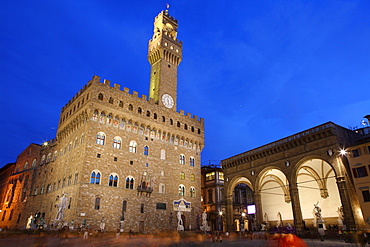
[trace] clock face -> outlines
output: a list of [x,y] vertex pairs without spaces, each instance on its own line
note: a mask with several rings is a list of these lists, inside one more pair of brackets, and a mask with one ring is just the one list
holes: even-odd
[[174,101],[172,97],[168,94],[163,94],[162,99],[162,103],[168,108],[172,108],[174,105]]

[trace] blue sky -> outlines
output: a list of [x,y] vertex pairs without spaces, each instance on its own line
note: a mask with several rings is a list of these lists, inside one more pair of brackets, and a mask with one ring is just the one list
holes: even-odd
[[370,114],[370,27],[370,2],[351,0],[320,1],[278,0],[262,1],[236,0],[231,2],[219,0],[207,1],[135,1],[128,3],[119,0],[39,1],[15,1],[1,1],[0,40],[0,72],[2,79],[0,86],[0,126],[2,133],[0,167],[16,160],[16,156],[31,143],[39,143],[54,138],[61,109],[94,74],[148,96],[150,67],[147,58],[147,44],[152,35],[154,17],[170,3],[170,14],[179,20],[178,39],[183,41],[183,60],[179,67],[177,108],[205,119],[205,148],[202,154],[202,160],[221,160],[326,122],[331,121],[344,127],[360,126],[364,116]]

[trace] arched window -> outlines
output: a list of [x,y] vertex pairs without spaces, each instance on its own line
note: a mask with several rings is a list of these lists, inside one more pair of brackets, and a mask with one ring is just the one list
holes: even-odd
[[119,103],[119,107],[123,107],[123,101],[120,101]]
[[109,98],[109,103],[112,104],[113,104],[114,101],[112,97]]
[[179,185],[178,190],[178,195],[181,196],[185,196],[185,186],[183,185]]
[[180,172],[180,179],[184,180],[185,178],[185,173],[184,172]]
[[194,131],[194,127],[192,125],[191,130],[193,133]]
[[159,186],[159,193],[165,193],[165,185],[162,183],[160,183]]
[[129,109],[131,111],[133,111],[133,107],[132,104],[129,104],[128,110]]
[[133,153],[137,153],[136,152],[137,143],[134,141],[130,141],[129,150],[129,152]]
[[190,175],[190,180],[193,181],[195,181],[195,175],[193,174]]
[[80,143],[83,144],[84,142],[84,134],[82,134],[81,137]]
[[173,121],[174,120],[170,119],[170,125],[173,125]]
[[189,160],[190,166],[194,167],[195,161],[196,160],[192,157],[191,156]]
[[166,120],[164,116],[162,116],[162,122],[165,122]]
[[55,150],[54,155],[52,161],[55,161],[56,160],[58,156],[58,152],[56,151]]
[[118,183],[118,176],[115,174],[111,174],[109,177],[109,181],[108,186],[110,186],[117,187]]
[[187,124],[184,124],[184,129],[187,130],[188,129]]
[[91,173],[91,177],[90,182],[92,184],[100,184],[100,178],[101,176],[99,171],[94,171]]
[[195,189],[196,188],[192,187],[190,189],[190,197],[195,198]]
[[146,115],[147,117],[151,117],[149,116],[151,115],[149,110],[147,110]]
[[185,156],[182,154],[180,154],[179,157],[179,163],[181,164],[185,164]]
[[103,132],[99,132],[97,135],[96,142],[97,144],[104,145],[105,141],[105,134]]
[[35,158],[32,163],[32,167],[36,166],[36,164],[37,160]]
[[53,154],[49,153],[46,160],[46,163],[49,163],[51,159],[51,155]]
[[24,165],[24,168],[22,169],[26,170],[28,167],[28,163],[27,161]]
[[40,165],[44,164],[46,156],[44,154],[41,159]]
[[138,113],[141,114],[142,114],[142,108],[138,107]]
[[148,156],[149,150],[148,146],[145,146],[144,149],[144,155]]
[[164,149],[162,149],[160,155],[160,159],[165,160],[166,158],[166,153]]
[[101,93],[99,93],[98,98],[99,100],[103,100],[103,94]]
[[78,138],[76,138],[74,143],[74,147],[75,149],[78,145]]
[[155,112],[153,115],[154,120],[155,119],[157,119],[157,114]]
[[180,127],[181,125],[179,121],[177,123],[177,127]]
[[134,185],[134,178],[132,177],[127,177],[126,180],[126,184],[125,188],[128,189],[133,189]]
[[114,139],[113,146],[113,148],[120,149],[121,149],[121,144],[122,142],[120,137],[116,136]]

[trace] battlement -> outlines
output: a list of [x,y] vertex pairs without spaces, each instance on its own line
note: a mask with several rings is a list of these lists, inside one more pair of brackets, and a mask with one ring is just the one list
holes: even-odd
[[[76,99],[84,92],[85,92],[87,88],[91,87],[94,84],[101,85],[110,88],[110,89],[119,91],[124,94],[128,95],[131,97],[136,98],[142,101],[146,102],[151,105],[156,105],[153,99],[148,97],[149,96],[142,94],[140,97],[138,92],[133,90],[130,94],[130,89],[124,86],[122,91],[120,86],[122,85],[114,83],[112,87],[111,85],[111,81],[104,79],[102,83],[100,80],[100,76],[94,75],[90,81],[80,89],[78,93],[70,100],[68,102],[62,109],[62,113],[72,104],[73,104]],[[204,119],[186,112],[186,114],[184,110],[179,110],[177,113],[190,119],[194,119],[202,123],[204,122]]]
[[169,14],[168,10],[163,10],[155,17],[156,21],[161,15],[166,17],[177,23],[178,23],[178,20],[173,17]]

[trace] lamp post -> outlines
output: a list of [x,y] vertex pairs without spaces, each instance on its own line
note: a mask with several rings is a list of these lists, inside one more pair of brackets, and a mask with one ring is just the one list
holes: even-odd
[[221,210],[219,213],[219,230],[222,231],[223,231],[223,226],[222,217],[223,213]]

